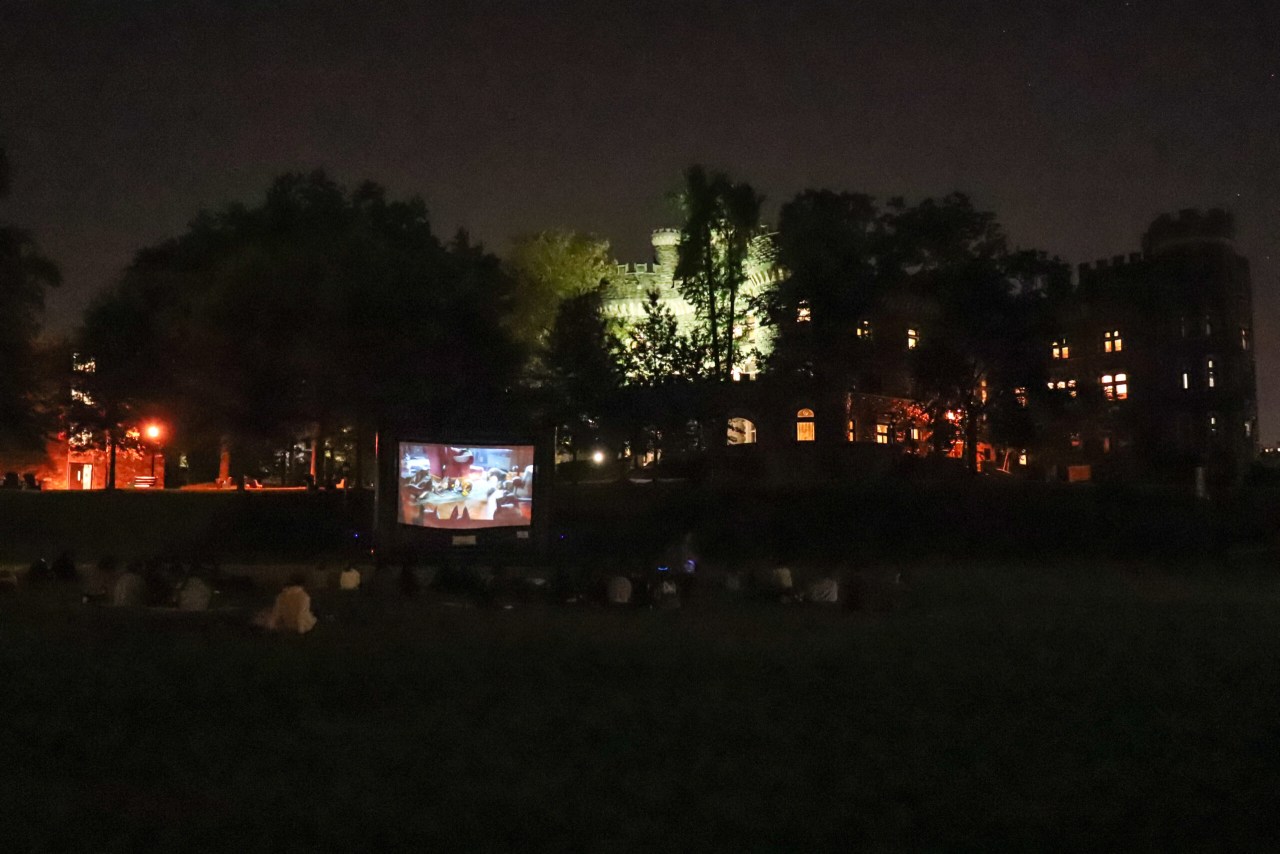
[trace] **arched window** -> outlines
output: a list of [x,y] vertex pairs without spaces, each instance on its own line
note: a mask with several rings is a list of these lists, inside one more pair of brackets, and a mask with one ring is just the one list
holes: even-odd
[[815,415],[813,410],[806,408],[802,408],[796,412],[796,442],[812,442],[815,438],[815,430],[814,423]]
[[755,423],[743,417],[735,417],[728,420],[727,445],[753,444],[757,442],[757,433]]

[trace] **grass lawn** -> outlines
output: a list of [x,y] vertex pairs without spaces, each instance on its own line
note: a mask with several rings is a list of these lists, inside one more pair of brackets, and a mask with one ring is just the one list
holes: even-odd
[[1092,562],[1048,566],[946,562],[906,566],[911,593],[895,612],[869,613],[755,603],[704,594],[676,612],[540,605],[509,610],[451,607],[438,598],[318,597],[323,622],[310,637],[267,637],[216,614],[187,618],[80,606],[67,591],[21,592],[0,598],[0,848],[7,850],[386,850],[390,848],[631,850],[640,849],[1144,849],[1273,847],[1280,772],[1280,577],[1260,562],[1235,568]]

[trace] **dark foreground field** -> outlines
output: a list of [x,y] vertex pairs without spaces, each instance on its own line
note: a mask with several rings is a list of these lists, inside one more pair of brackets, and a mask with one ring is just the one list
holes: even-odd
[[1280,788],[1280,584],[1266,560],[1232,568],[1096,562],[1047,566],[940,563],[906,566],[910,591],[896,611],[867,613],[745,602],[720,594],[693,599],[682,612],[615,611],[550,604],[505,610],[449,606],[439,597],[329,596],[318,603],[326,616],[310,637],[266,637],[216,613],[188,618],[79,606],[68,593],[21,593],[1,598],[0,848],[7,850],[387,850],[393,847],[555,850],[905,848],[977,849],[1267,849],[1275,842],[1274,795]]

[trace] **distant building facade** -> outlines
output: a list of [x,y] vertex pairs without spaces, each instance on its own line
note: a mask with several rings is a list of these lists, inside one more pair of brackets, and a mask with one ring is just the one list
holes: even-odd
[[[1222,210],[1186,210],[1157,218],[1142,239],[1142,251],[1080,266],[1073,293],[1054,319],[1056,330],[1044,344],[1049,388],[1062,392],[1065,404],[1048,425],[1037,447],[999,450],[984,445],[979,456],[1005,470],[1039,470],[1050,476],[1158,480],[1186,483],[1198,475],[1219,483],[1237,482],[1257,457],[1257,414],[1251,285],[1248,261],[1235,251],[1233,218]],[[803,381],[769,382],[729,392],[727,444],[784,448],[862,443],[896,446],[907,453],[925,453],[927,425],[908,370],[910,353],[927,334],[934,308],[905,293],[892,295],[852,333],[873,355],[843,389],[806,388]],[[624,322],[642,321],[647,292],[656,291],[686,329],[696,321],[692,307],[680,296],[673,279],[679,231],[667,228],[653,233],[654,264],[622,265],[606,300],[606,312]],[[771,237],[758,238],[748,273],[752,297],[786,274],[776,263]],[[770,353],[774,338],[749,316],[743,328],[744,352]],[[745,357],[733,378],[754,380],[759,365]],[[802,304],[795,324],[801,335],[810,318]]]
[[1248,261],[1235,251],[1233,218],[1222,210],[1186,210],[1156,219],[1143,238],[1141,252],[1080,265],[1075,297],[1049,346],[1051,385],[1070,391],[1074,400],[1056,448],[1070,458],[1124,475],[1180,478],[1200,467],[1211,480],[1237,481],[1257,456],[1257,413],[1251,278]]

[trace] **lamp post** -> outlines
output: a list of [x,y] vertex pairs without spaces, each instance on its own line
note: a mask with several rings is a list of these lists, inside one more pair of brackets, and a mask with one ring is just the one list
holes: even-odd
[[150,474],[154,484],[156,458],[158,447],[158,442],[163,434],[163,430],[160,424],[154,422],[149,424],[145,428],[144,433],[151,446]]

